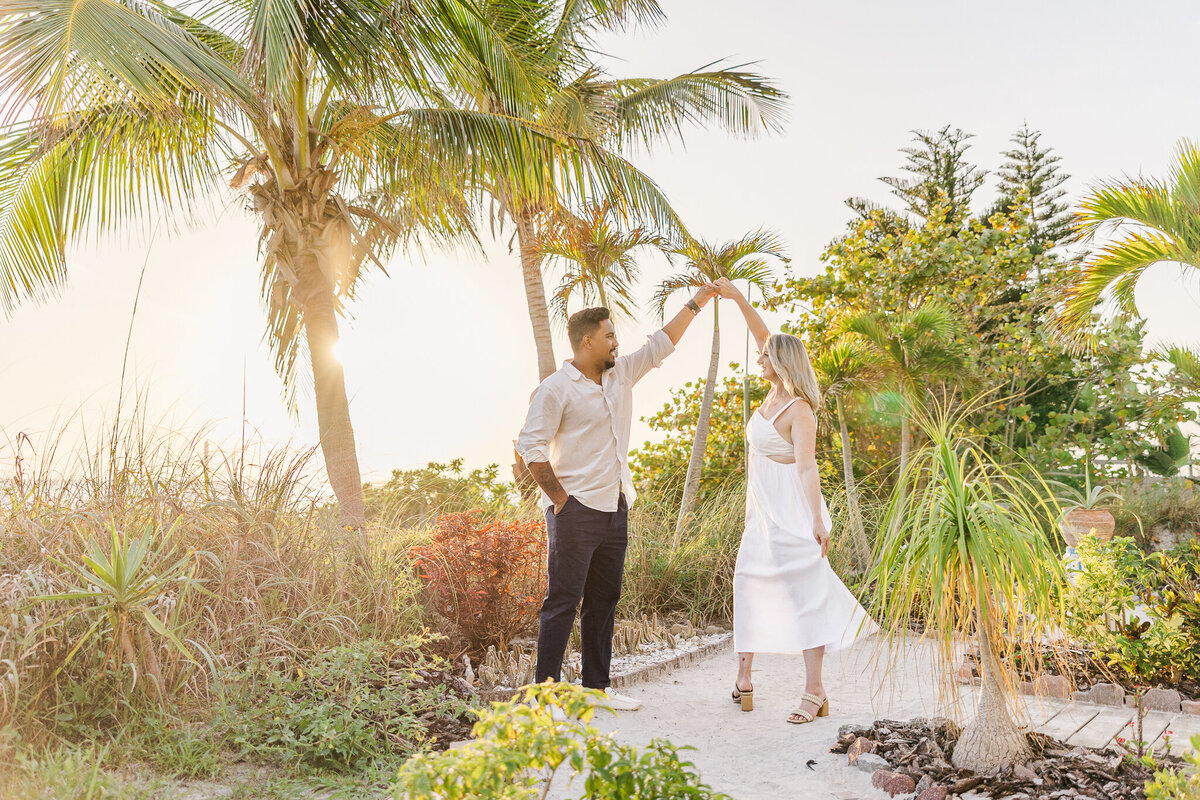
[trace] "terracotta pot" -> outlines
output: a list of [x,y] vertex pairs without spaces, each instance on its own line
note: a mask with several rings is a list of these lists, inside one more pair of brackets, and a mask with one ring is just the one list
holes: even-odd
[[1088,509],[1077,507],[1066,512],[1060,520],[1059,527],[1064,539],[1069,546],[1077,546],[1081,538],[1089,533],[1096,536],[1100,541],[1106,541],[1112,538],[1115,528],[1115,520],[1111,512],[1106,509]]

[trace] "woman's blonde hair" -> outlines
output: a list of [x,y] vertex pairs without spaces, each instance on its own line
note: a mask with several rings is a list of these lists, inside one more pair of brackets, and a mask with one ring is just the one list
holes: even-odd
[[821,394],[818,381],[803,343],[797,336],[781,333],[770,335],[767,344],[767,353],[774,370],[779,377],[784,387],[792,396],[804,399],[811,407],[815,414],[821,410]]

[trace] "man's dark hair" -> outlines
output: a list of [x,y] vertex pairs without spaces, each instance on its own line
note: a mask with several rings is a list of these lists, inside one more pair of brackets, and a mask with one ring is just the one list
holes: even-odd
[[581,344],[584,337],[595,332],[602,321],[610,319],[610,309],[603,307],[594,307],[581,310],[570,316],[567,325],[568,338],[573,349],[577,349]]

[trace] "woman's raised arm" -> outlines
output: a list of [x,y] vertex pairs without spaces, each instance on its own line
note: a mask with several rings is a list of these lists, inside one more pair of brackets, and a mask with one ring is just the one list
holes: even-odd
[[734,300],[743,314],[751,333],[754,337],[759,351],[763,351],[771,334],[758,312],[738,289],[733,282],[723,277],[714,282],[721,297]]

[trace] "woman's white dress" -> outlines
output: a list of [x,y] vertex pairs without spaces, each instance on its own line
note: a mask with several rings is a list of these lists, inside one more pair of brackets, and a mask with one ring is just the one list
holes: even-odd
[[[773,425],[786,407],[770,421],[756,410],[747,426],[749,449],[746,520],[734,576],[734,636],[736,652],[761,653],[796,653],[823,645],[830,651],[841,649],[878,628],[835,573],[813,535],[811,511],[803,490],[795,463],[786,464],[774,460],[769,456],[794,457],[793,449]],[[833,530],[828,510],[823,498],[821,511],[827,530]]]

